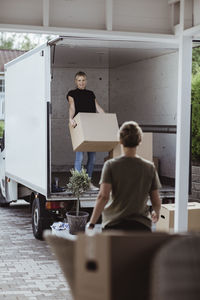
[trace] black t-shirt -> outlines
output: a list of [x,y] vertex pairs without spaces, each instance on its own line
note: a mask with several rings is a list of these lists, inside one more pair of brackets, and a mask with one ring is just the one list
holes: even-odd
[[75,109],[75,115],[76,115],[80,112],[96,113],[95,96],[95,95],[92,91],[85,89],[82,90],[77,88],[78,89],[72,90],[70,90],[67,95],[67,99],[68,101],[68,96],[70,96],[74,99]]

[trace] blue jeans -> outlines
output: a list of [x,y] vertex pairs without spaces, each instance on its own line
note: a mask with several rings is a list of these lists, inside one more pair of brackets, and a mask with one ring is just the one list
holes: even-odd
[[[87,173],[90,178],[92,177],[92,176],[94,165],[96,153],[94,152],[87,152],[88,158],[86,168]],[[81,171],[83,158],[84,152],[76,152],[76,156],[75,160],[74,169],[78,171]]]

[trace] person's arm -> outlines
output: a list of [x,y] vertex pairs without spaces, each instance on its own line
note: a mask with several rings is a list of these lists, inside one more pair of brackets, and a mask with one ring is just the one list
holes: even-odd
[[152,205],[153,210],[151,214],[153,224],[154,223],[156,223],[159,219],[160,210],[161,206],[161,202],[159,192],[157,189],[150,192],[150,197]]
[[103,210],[109,199],[111,190],[111,184],[107,183],[102,183],[100,186],[100,190],[96,201],[95,206],[92,213],[89,223],[89,224],[93,224],[95,225],[99,218]]
[[75,114],[75,106],[73,97],[69,96],[68,95],[69,107],[69,121],[72,126],[72,127],[76,127],[77,124],[76,123],[74,119],[73,118]]
[[96,111],[99,113],[104,113],[104,112],[103,108],[99,105],[96,99],[95,100]]

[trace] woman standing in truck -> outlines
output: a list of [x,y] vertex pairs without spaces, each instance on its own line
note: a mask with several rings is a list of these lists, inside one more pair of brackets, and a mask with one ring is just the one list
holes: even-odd
[[[77,74],[76,72],[75,79],[76,89],[68,91],[67,97],[69,104],[69,121],[73,128],[74,126],[75,128],[76,124],[74,118],[79,112],[96,113],[96,112],[101,113],[105,111],[100,107],[100,106],[97,101],[95,95],[92,91],[86,89],[87,81],[87,77],[85,73],[81,71],[80,70]],[[95,159],[95,152],[87,152],[88,158],[86,169],[89,177],[91,180],[93,171]],[[74,167],[76,170],[81,171],[84,152],[78,152],[77,150],[75,160]],[[94,190],[97,189],[91,182],[90,185],[90,189]]]

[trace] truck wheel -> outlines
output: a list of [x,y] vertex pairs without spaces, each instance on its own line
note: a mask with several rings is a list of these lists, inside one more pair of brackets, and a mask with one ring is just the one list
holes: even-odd
[[45,208],[45,198],[42,196],[38,197],[33,200],[32,211],[32,224],[33,234],[35,237],[36,238],[42,240],[43,238],[43,232],[44,230],[49,228],[50,226],[50,218],[48,213]]
[[6,202],[6,198],[4,197],[2,193],[1,188],[0,189],[0,207],[9,207],[10,203],[8,202]]

